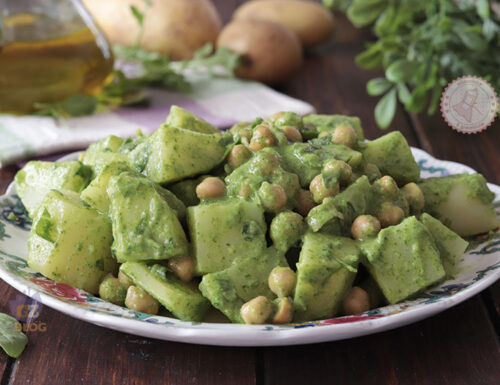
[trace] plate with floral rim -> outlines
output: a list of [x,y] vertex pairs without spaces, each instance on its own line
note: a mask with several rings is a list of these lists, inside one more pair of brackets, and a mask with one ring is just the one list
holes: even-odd
[[[0,197],[0,278],[24,294],[35,299],[43,304],[72,317],[114,330],[151,338],[189,343],[228,346],[270,346],[304,344],[338,340],[370,334],[392,329],[424,319],[458,304],[475,295],[500,279],[500,230],[476,236],[470,239],[473,246],[462,258],[457,276],[431,288],[404,302],[375,309],[356,316],[346,316],[298,324],[280,325],[246,325],[211,322],[185,322],[168,316],[144,314],[114,305],[88,293],[65,284],[57,283],[44,277],[27,266],[27,238],[32,224],[16,192],[15,185],[11,183],[5,195]],[[419,149],[411,148],[423,177],[475,172],[470,167],[454,162],[439,160]],[[500,216],[500,187],[489,183],[489,187],[495,194],[495,207]],[[76,159],[75,153],[61,159]]]

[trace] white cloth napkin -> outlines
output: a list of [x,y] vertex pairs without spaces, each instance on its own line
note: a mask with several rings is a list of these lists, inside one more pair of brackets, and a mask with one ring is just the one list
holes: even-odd
[[123,137],[134,136],[138,128],[148,133],[154,131],[166,118],[172,104],[180,106],[196,114],[219,128],[227,128],[240,121],[251,121],[258,117],[266,117],[278,111],[292,111],[302,116],[314,112],[314,108],[309,104],[280,93],[262,84],[233,78],[216,78],[193,83],[189,93],[183,93],[154,89],[148,90],[151,97],[151,106],[147,108],[122,108],[89,116],[58,120],[49,117],[31,116],[17,116],[0,114],[0,167],[26,158],[85,148],[91,143],[112,134]]

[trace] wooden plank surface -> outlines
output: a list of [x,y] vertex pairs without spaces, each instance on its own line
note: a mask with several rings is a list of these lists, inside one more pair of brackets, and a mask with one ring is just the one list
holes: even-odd
[[487,290],[485,294],[486,300],[489,301],[490,307],[490,316],[495,327],[497,335],[500,339],[500,282],[495,283],[492,287]]
[[12,181],[15,175],[17,168],[13,166],[8,166],[10,167],[0,168],[0,195],[4,194],[8,186]]
[[230,348],[195,345],[167,342],[139,337],[103,328],[66,316],[45,306],[38,320],[47,324],[46,332],[29,332],[30,347],[20,358],[11,384],[43,383],[52,384],[116,384],[120,385],[137,384],[177,384],[181,385],[194,384],[255,384],[254,350],[246,348]]
[[447,125],[439,112],[435,116],[431,117],[423,114],[410,117],[413,124],[422,144],[422,148],[438,158],[454,161],[468,165],[484,175],[487,180],[492,183],[500,184],[500,120],[498,116],[493,125],[486,130],[480,133],[467,135],[454,130]]
[[329,343],[296,347],[271,348],[264,350],[265,372],[269,384],[338,384],[433,385],[446,385],[499,384],[500,372],[498,344],[492,331],[490,322],[478,297],[429,319],[398,329],[365,337]]

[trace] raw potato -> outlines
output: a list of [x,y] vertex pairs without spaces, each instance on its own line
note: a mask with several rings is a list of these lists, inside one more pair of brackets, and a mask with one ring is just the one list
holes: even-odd
[[332,14],[325,9],[318,3],[300,0],[252,0],[241,5],[234,14],[233,18],[237,20],[245,20],[252,19],[272,21],[285,26],[292,30],[299,38],[305,48],[311,47],[324,42],[329,39],[333,31],[334,23]]
[[217,41],[217,46],[225,46],[242,56],[242,63],[236,70],[236,75],[240,77],[259,81],[270,84],[276,84],[287,80],[300,66],[302,62],[302,48],[300,42],[293,32],[286,27],[272,22],[261,20],[236,20],[227,25],[222,31]]
[[[167,55],[174,60],[183,60],[191,58],[194,52],[208,42],[214,43],[221,28],[221,18],[210,0],[152,0],[152,5],[145,14],[145,28],[141,43],[141,48],[151,51],[156,51]],[[135,44],[139,29],[138,23],[130,11],[131,4],[141,11],[145,10],[145,0],[83,0],[85,5],[111,42],[127,46],[131,46]]]

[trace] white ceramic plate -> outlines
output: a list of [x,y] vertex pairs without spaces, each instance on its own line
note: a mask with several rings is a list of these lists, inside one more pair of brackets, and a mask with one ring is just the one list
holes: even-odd
[[[46,305],[73,317],[115,330],[152,338],[190,343],[233,346],[263,346],[303,344],[337,340],[370,334],[402,326],[432,316],[473,296],[495,282],[500,276],[500,233],[476,238],[480,243],[465,255],[459,267],[460,274],[456,279],[447,281],[426,291],[417,297],[399,304],[376,309],[357,316],[340,317],[327,320],[291,325],[247,325],[216,323],[197,323],[180,321],[174,318],[144,314],[111,304],[85,292],[64,284],[58,284],[31,270],[26,264],[27,248],[27,238],[31,223],[20,200],[15,194],[15,188],[12,184],[5,195],[0,197],[0,277],[16,289]],[[437,160],[420,149],[412,149],[424,177],[475,172],[471,168],[457,163]],[[498,211],[500,204],[500,186],[488,185],[496,195],[495,203]]]

